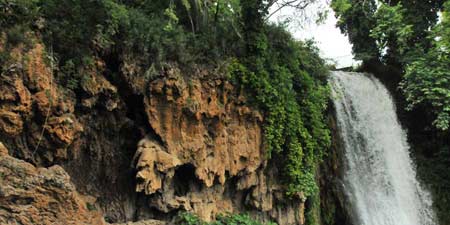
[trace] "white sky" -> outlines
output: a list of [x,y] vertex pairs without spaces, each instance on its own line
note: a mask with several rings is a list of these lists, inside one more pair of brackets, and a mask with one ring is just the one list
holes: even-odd
[[[326,59],[336,63],[338,68],[351,66],[359,63],[354,60],[351,50],[351,45],[348,40],[347,36],[343,35],[336,26],[337,21],[332,10],[326,0],[320,0],[319,3],[314,6],[309,6],[307,9],[307,14],[314,15],[314,12],[318,10],[319,7],[325,7],[328,11],[328,15],[326,20],[322,24],[318,25],[312,22],[301,27],[292,25],[290,28],[291,33],[293,33],[294,37],[301,40],[310,39],[314,39],[321,52],[321,56]],[[283,9],[269,19],[274,22],[281,20],[287,16],[295,15],[293,9]]]

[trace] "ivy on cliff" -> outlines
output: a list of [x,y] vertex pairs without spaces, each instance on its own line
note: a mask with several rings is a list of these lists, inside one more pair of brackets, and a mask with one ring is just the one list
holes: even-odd
[[245,58],[241,61],[234,61],[230,67],[230,73],[234,80],[252,93],[254,100],[266,113],[264,131],[269,156],[278,158],[283,162],[277,163],[283,172],[287,188],[287,194],[291,196],[303,193],[306,197],[311,195],[317,191],[317,186],[315,182],[315,169],[323,154],[330,144],[330,134],[325,123],[324,112],[327,106],[328,96],[328,88],[326,82],[328,71],[323,60],[318,56],[318,51],[311,42],[304,43],[295,40],[281,27],[272,25],[265,27],[267,39],[262,38],[258,40],[276,40],[271,42],[259,43],[258,46],[267,46],[262,49],[263,53],[257,57],[251,57],[252,61]]

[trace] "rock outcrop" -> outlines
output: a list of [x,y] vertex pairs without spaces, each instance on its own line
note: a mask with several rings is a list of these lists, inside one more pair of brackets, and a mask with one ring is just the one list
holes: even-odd
[[[23,46],[19,46],[12,50],[9,65],[1,75],[0,88],[1,92],[0,103],[0,131],[4,136],[3,141],[16,146],[21,145],[14,154],[26,159],[31,160],[48,165],[55,161],[63,159],[67,159],[67,149],[79,136],[83,130],[83,127],[74,114],[75,108],[75,99],[70,94],[57,84],[51,68],[45,62],[46,54],[44,50],[44,46],[39,43],[28,49]],[[30,151],[27,144],[36,146],[34,150]]]
[[[169,214],[178,210],[187,210],[195,213],[205,220],[212,220],[219,213],[236,213],[248,211],[264,221],[274,220],[282,224],[303,224],[304,205],[301,199],[287,200],[279,181],[277,171],[268,165],[263,146],[262,114],[246,104],[245,96],[223,79],[185,79],[177,69],[170,69],[165,76],[150,83],[148,94],[144,100],[148,122],[154,133],[140,141],[134,163],[137,170],[137,180],[136,191],[145,193],[148,197],[147,206]],[[141,217],[146,217],[144,212]]]
[[[39,38],[35,37],[32,46],[19,45],[13,48],[0,74],[0,141],[10,149],[9,153],[2,148],[0,159],[0,223],[45,224],[103,224],[102,218],[108,223],[161,224],[171,220],[181,211],[189,211],[198,214],[202,219],[211,220],[219,213],[248,213],[261,221],[274,221],[280,224],[304,224],[305,203],[301,196],[291,199],[287,198],[280,180],[280,173],[265,156],[263,133],[263,115],[248,103],[245,93],[211,70],[203,69],[188,72],[180,71],[176,65],[169,65],[162,71],[146,68],[137,60],[125,58],[122,64],[94,59],[92,64],[82,69],[83,77],[75,87],[68,88],[66,75],[60,72],[57,64],[47,52]],[[0,39],[0,52],[5,50]]]
[[37,168],[31,164],[15,158],[11,157],[4,145],[0,141],[0,224],[46,225],[49,224],[100,224],[105,224],[102,215],[97,211],[88,209],[89,202],[87,202],[77,193],[74,185],[70,182],[70,178],[63,168],[57,165],[47,168]]

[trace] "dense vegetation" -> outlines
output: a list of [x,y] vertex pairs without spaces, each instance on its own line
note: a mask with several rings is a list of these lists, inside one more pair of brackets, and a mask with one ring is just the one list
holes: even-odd
[[290,35],[279,27],[267,27],[267,36],[272,40],[277,40],[270,43],[265,43],[264,56],[252,57],[250,62],[245,63],[234,62],[231,66],[231,75],[239,84],[255,93],[253,98],[267,114],[265,127],[266,139],[269,154],[276,154],[284,165],[284,175],[287,181],[289,195],[298,195],[302,191],[306,198],[317,191],[314,178],[317,162],[322,158],[323,150],[327,148],[330,142],[330,135],[325,123],[323,113],[327,106],[328,90],[326,83],[327,69],[311,43],[302,43],[293,40]]
[[[216,221],[210,222],[209,223],[201,220],[200,218],[193,214],[187,213],[183,213],[179,214],[177,219],[176,224],[191,225],[264,225],[260,222],[252,219],[252,218],[245,214],[237,214],[219,215],[216,219]],[[274,223],[264,223],[264,224],[269,225],[276,224]]]
[[376,63],[381,66],[391,67],[391,73],[385,71],[382,73],[389,73],[388,81],[395,82],[394,86],[398,87],[403,97],[399,102],[408,110],[406,124],[410,131],[409,135],[418,160],[419,173],[428,183],[432,184],[435,200],[435,205],[442,223],[446,224],[450,223],[449,206],[450,198],[449,167],[450,153],[450,97],[450,1],[444,0],[411,1],[401,0],[390,1],[380,0],[332,0],[332,6],[339,20],[338,25],[344,33],[348,34],[353,46],[353,51],[358,59],[363,60],[365,64]]
[[[86,70],[91,69],[98,59],[105,61],[107,66],[114,67],[128,59],[136,60],[147,72],[141,75],[149,81],[154,73],[174,64],[185,70],[200,65],[215,67],[226,65],[230,79],[238,86],[245,90],[254,102],[265,114],[265,138],[268,156],[277,159],[273,162],[283,173],[287,196],[306,198],[318,192],[315,177],[316,166],[330,143],[330,135],[324,120],[324,112],[327,106],[328,90],[326,83],[328,72],[324,61],[318,56],[318,51],[311,42],[301,42],[294,39],[282,26],[267,23],[268,11],[277,1],[250,0],[246,1],[230,0],[203,1],[195,0],[141,0],[137,1],[123,0],[1,0],[0,4],[0,24],[2,35],[6,40],[6,50],[2,52],[0,59],[1,71],[7,69],[8,50],[22,44],[28,45],[29,36],[41,37],[59,68],[54,71],[58,81],[76,94],[80,94],[80,87],[85,77]],[[297,1],[281,1],[282,5],[302,9],[309,3],[314,1],[301,0]],[[120,73],[115,69],[110,69],[110,73]]]

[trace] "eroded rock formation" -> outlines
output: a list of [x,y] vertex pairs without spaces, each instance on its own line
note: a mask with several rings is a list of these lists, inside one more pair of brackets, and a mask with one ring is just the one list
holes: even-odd
[[0,158],[0,171],[7,176],[0,176],[0,224],[17,221],[25,224],[103,224],[102,217],[108,223],[133,222],[137,224],[163,224],[161,220],[170,221],[182,210],[193,212],[206,220],[213,220],[218,213],[247,213],[263,221],[275,221],[281,224],[303,224],[305,205],[301,197],[291,199],[287,198],[281,185],[279,172],[267,159],[265,155],[262,127],[263,117],[259,111],[250,106],[243,91],[233,86],[218,74],[212,74],[211,70],[199,69],[188,74],[171,65],[150,78],[142,75],[147,69],[129,59],[118,65],[98,59],[83,71],[84,77],[75,92],[63,85],[66,78],[62,76],[39,40],[35,40],[31,47],[19,46],[12,51],[0,78],[0,139],[11,151],[2,150]]
[[74,185],[70,182],[70,178],[63,168],[57,165],[47,168],[37,168],[31,164],[15,158],[11,157],[4,145],[0,141],[0,224],[44,225],[51,224],[105,224],[102,215],[97,211],[89,211],[88,206],[89,202],[85,201],[82,196],[77,193]]
[[148,197],[147,205],[160,211],[167,213],[181,209],[194,212],[203,219],[210,220],[220,213],[238,213],[248,209],[262,220],[275,220],[283,224],[302,224],[304,206],[300,198],[287,202],[275,170],[268,166],[263,146],[262,117],[260,113],[246,104],[245,96],[237,91],[230,83],[221,79],[197,79],[185,80],[177,69],[171,69],[165,76],[150,83],[149,93],[144,100],[148,121],[157,138],[147,137],[140,141],[136,157],[137,181],[136,190],[144,192]]
[[[45,164],[51,164],[54,160],[67,159],[67,147],[71,145],[75,139],[77,139],[83,130],[83,127],[74,114],[75,108],[75,99],[61,87],[56,82],[51,69],[44,61],[47,56],[44,52],[44,46],[38,43],[28,50],[23,46],[13,49],[9,66],[1,75],[0,88],[1,92],[0,103],[0,131],[7,137],[3,141],[15,146],[20,146],[14,154],[19,156],[25,159],[32,160]],[[35,149],[35,151],[29,151],[27,144],[40,147]]]

